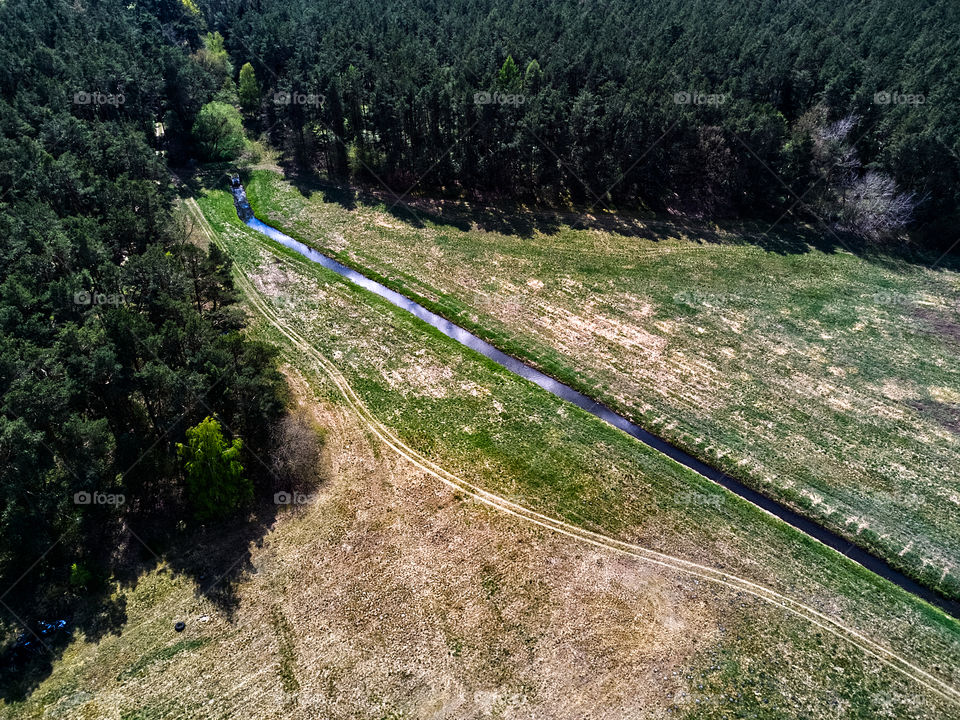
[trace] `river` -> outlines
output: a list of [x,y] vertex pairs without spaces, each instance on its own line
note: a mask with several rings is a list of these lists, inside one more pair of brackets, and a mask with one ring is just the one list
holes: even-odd
[[238,215],[249,227],[412,314],[450,338],[504,367],[511,372],[532,382],[556,396],[577,406],[739,496],[916,596],[940,608],[960,620],[960,603],[917,583],[882,560],[814,521],[797,513],[779,502],[750,488],[721,471],[706,464],[632,422],[603,404],[509,355],[461,327],[432,312],[418,303],[259,220],[251,209],[242,186],[235,184],[232,190]]

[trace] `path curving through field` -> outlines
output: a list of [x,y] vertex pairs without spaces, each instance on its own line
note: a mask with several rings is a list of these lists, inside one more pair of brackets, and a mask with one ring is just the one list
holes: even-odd
[[[234,264],[234,274],[246,299],[257,312],[298,351],[313,360],[317,369],[330,380],[347,403],[372,433],[394,452],[452,489],[493,509],[578,541],[624,555],[748,594],[784,610],[853,645],[890,668],[950,702],[960,707],[960,691],[896,653],[815,609],[765,586],[723,571],[584,529],[542,514],[506,499],[468,482],[441,467],[404,443],[393,431],[381,423],[356,393],[336,366],[291,327],[284,323],[252,280],[238,265]],[[194,199],[185,201],[211,242],[218,243],[218,238]]]
[[960,620],[960,603],[918,583],[889,565],[886,561],[871,554],[828,528],[738,481],[722,471],[710,466],[641,427],[599,402],[523,362],[403,295],[276,229],[256,218],[249,204],[243,186],[238,184],[231,188],[238,215],[245,224],[280,244],[319,264],[410,313],[461,344],[479,353],[510,371],[536,384],[554,395],[575,405],[617,428],[682,465],[716,483],[880,576]]

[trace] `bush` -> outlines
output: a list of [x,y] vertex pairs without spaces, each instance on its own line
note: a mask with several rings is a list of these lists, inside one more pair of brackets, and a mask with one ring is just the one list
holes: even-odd
[[193,136],[205,158],[209,160],[233,160],[239,156],[244,146],[244,137],[240,113],[231,105],[221,102],[210,102],[202,107],[193,128]]
[[276,489],[290,491],[305,491],[314,486],[318,478],[319,466],[325,431],[309,418],[302,414],[289,414],[279,420],[272,430],[271,439],[274,449],[271,459],[271,468],[276,484]]

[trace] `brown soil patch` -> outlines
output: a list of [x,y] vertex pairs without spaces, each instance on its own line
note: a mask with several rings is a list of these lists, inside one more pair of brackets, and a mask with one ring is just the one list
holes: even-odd
[[960,322],[952,319],[930,308],[920,308],[915,311],[914,316],[922,320],[929,328],[932,332],[953,344],[960,345]]
[[960,407],[955,405],[938,402],[934,400],[924,401],[917,400],[909,403],[910,406],[929,418],[933,420],[945,429],[957,435],[960,435]]
[[[721,617],[736,600],[711,592],[711,603],[691,602],[693,583],[666,571],[549,533],[470,501],[465,501],[395,455],[373,445],[356,418],[337,408],[317,403],[303,377],[286,368],[299,405],[329,430],[321,474],[326,479],[306,506],[283,510],[260,547],[250,548],[253,571],[236,589],[241,600],[231,623],[210,606],[196,608],[181,639],[206,637],[208,644],[147,667],[141,675],[114,681],[135,658],[128,653],[111,654],[97,645],[77,647],[73,666],[83,665],[81,686],[100,688],[95,694],[66,698],[92,717],[109,709],[177,708],[188,717],[302,718],[406,717],[607,717],[638,718],[662,716],[685,686],[685,665],[717,639]],[[176,592],[155,611],[176,617],[184,611]],[[130,627],[131,634],[157,632],[145,625]]]

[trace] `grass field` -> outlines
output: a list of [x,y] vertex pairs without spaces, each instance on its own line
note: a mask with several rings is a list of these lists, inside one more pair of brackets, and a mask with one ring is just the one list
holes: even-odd
[[569,384],[610,404],[644,426],[851,539],[932,588],[960,598],[960,485],[955,472],[960,456],[960,274],[891,258],[857,256],[845,251],[824,251],[774,237],[759,245],[718,229],[685,230],[667,223],[625,224],[622,231],[596,229],[586,217],[574,222],[521,214],[511,216],[459,207],[416,214],[350,199],[342,191],[292,187],[271,170],[254,170],[246,185],[251,204],[262,219],[401,291]]
[[[254,334],[279,345],[298,401],[327,429],[320,489],[308,504],[283,512],[259,543],[228,530],[182,552],[201,566],[211,554],[249,553],[248,568],[232,590],[236,600],[228,613],[170,566],[149,573],[123,592],[128,619],[120,632],[93,642],[79,636],[28,700],[3,708],[9,718],[407,718],[434,717],[935,718],[950,717],[960,706],[942,695],[960,684],[960,624],[609,427],[455,344],[399,310],[267,241],[237,222],[229,195],[216,191],[199,198],[205,215],[256,292]],[[329,358],[369,410],[417,453],[477,485],[558,518],[760,584],[824,614],[819,624],[740,588],[557,534],[450,489],[380,439],[310,352],[313,347]],[[885,664],[864,649],[879,644],[910,664]],[[182,618],[188,629],[180,636],[171,627]]]
[[[167,570],[149,574],[127,596],[128,624],[121,634],[91,644],[79,639],[28,703],[5,708],[7,718],[171,719],[226,718],[406,718],[617,717],[684,717],[785,717],[787,702],[811,717],[942,717],[952,709],[841,643],[814,637],[808,628],[752,599],[659,572],[647,566],[569,542],[461,500],[374,443],[351,413],[314,397],[301,376],[290,373],[319,422],[331,430],[323,467],[325,482],[308,506],[284,513],[260,546],[252,548],[251,569],[236,589],[240,605],[229,622],[214,604],[197,599],[195,586]],[[243,543],[227,532],[216,543],[241,553]],[[189,625],[181,637],[170,629],[181,618]],[[750,682],[737,676],[741,669],[757,672]],[[761,635],[751,631],[755,623],[771,628]]]

